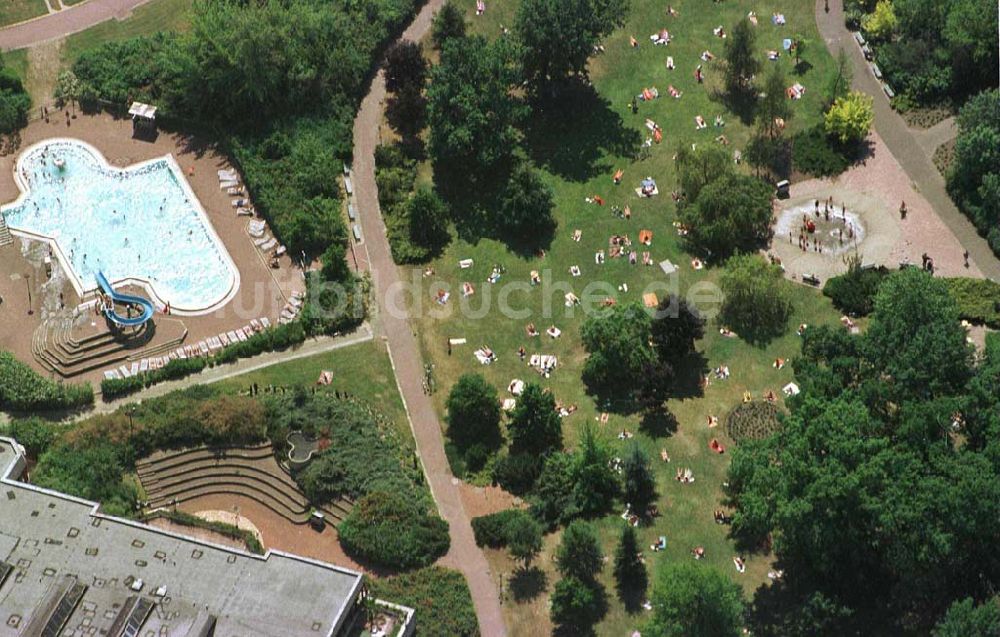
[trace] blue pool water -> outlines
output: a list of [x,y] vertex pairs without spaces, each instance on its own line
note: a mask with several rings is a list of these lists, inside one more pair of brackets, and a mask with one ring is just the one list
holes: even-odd
[[19,201],[2,209],[9,226],[55,239],[84,289],[96,288],[96,273],[101,270],[111,282],[134,276],[148,281],[160,300],[180,309],[205,308],[223,299],[235,284],[235,272],[228,254],[215,235],[189,190],[182,184],[175,163],[162,158],[126,170],[110,166],[88,146],[67,139],[34,145],[19,160],[17,168],[25,194]]

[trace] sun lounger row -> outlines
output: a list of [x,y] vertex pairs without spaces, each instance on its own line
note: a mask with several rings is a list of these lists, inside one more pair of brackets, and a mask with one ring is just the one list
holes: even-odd
[[172,360],[193,358],[212,354],[235,342],[245,341],[254,334],[261,332],[272,325],[267,317],[252,320],[245,326],[235,330],[228,331],[192,344],[179,347],[166,355],[141,359],[104,372],[104,379],[117,379],[128,378],[143,373],[159,369],[163,367]]

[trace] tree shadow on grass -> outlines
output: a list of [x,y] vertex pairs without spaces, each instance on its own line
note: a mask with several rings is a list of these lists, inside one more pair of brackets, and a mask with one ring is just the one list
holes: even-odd
[[610,108],[610,102],[598,94],[593,87],[580,81],[566,83],[556,98],[538,96],[531,101],[531,116],[523,127],[526,148],[533,161],[559,177],[571,181],[582,182],[610,169],[610,164],[598,161],[605,155],[634,156],[642,141],[639,131],[624,126],[621,116]]
[[647,410],[643,414],[639,427],[642,432],[655,438],[664,438],[673,435],[678,430],[678,422],[675,415],[665,407],[661,407]]
[[752,124],[754,119],[757,107],[756,91],[730,92],[719,90],[715,90],[710,95],[710,99],[723,105],[728,110],[738,117],[741,123],[748,126]]
[[546,573],[536,566],[525,569],[518,569],[514,572],[509,581],[509,589],[515,602],[520,602],[529,601],[536,598],[547,590],[548,581]]
[[801,60],[793,66],[793,73],[800,76],[804,74],[813,68],[812,64],[805,60]]
[[702,378],[709,370],[708,360],[703,352],[695,351],[679,361],[675,366],[675,378],[671,397],[681,399],[697,398],[703,396]]

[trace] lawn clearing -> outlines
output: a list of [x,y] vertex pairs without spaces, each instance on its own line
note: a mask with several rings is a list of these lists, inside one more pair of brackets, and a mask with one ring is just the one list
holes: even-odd
[[63,51],[63,65],[69,67],[83,51],[98,46],[106,41],[120,40],[161,31],[184,31],[190,27],[190,10],[194,0],[153,0],[148,3],[135,8],[129,18],[121,21],[111,19],[75,34],[68,36]]
[[219,386],[230,391],[247,391],[251,384],[256,383],[263,389],[271,385],[290,388],[297,386],[314,387],[322,371],[332,371],[333,380],[330,385],[323,387],[323,391],[335,391],[346,392],[372,405],[395,425],[406,440],[411,440],[412,436],[403,404],[398,391],[388,354],[381,344],[369,341],[355,345],[263,368],[220,382]]
[[47,14],[48,10],[46,5],[45,0],[4,0],[0,5],[0,26],[5,26],[10,25],[43,15]]
[[[432,266],[434,277],[413,277],[422,282],[418,323],[426,358],[435,364],[436,404],[443,415],[448,390],[462,373],[481,372],[508,398],[507,385],[513,378],[541,382],[565,405],[577,405],[579,410],[563,420],[566,445],[573,446],[583,421],[595,421],[605,409],[586,395],[580,377],[586,355],[580,343],[583,310],[564,308],[563,295],[568,290],[583,298],[585,286],[605,285],[593,291],[596,298],[613,297],[620,303],[639,302],[648,285],[669,282],[658,266],[642,266],[641,253],[648,250],[655,264],[667,259],[678,267],[677,292],[714,287],[720,275],[718,268],[694,269],[672,223],[678,217],[669,193],[677,186],[672,156],[680,144],[717,144],[716,137],[725,134],[729,150],[743,149],[752,131],[712,93],[722,86],[723,41],[712,33],[721,24],[727,31],[752,9],[758,14],[757,45],[765,74],[774,63],[783,66],[789,85],[798,82],[807,88],[803,98],[795,101],[786,136],[819,123],[822,87],[834,64],[816,31],[813,2],[674,2],[679,17],[667,17],[663,2],[634,0],[626,25],[604,41],[605,52],[591,60],[591,77],[597,93],[563,102],[556,113],[533,112],[525,146],[555,192],[558,234],[544,256],[522,259],[494,240],[455,241]],[[775,370],[774,359],[795,357],[800,347],[795,325],[836,323],[838,314],[817,290],[788,283],[795,310],[784,335],[759,348],[721,334],[712,320],[699,347],[706,359],[704,370],[687,370],[691,390],[699,373],[728,364],[731,378],[713,381],[701,397],[693,390],[667,403],[679,423],[678,431],[642,431],[638,417],[612,414],[603,431],[624,452],[626,445],[614,437],[627,428],[652,460],[658,476],[660,517],[639,532],[651,573],[662,560],[692,559],[690,549],[702,545],[706,562],[731,575],[749,594],[766,580],[770,562],[766,556],[750,556],[745,574],[738,575],[731,560],[735,553],[724,526],[713,522],[733,443],[725,434],[722,418],[748,391],[758,401],[767,390],[777,393],[793,378],[790,366]],[[496,573],[504,573],[504,614],[513,634],[536,634],[548,621],[547,592],[527,601],[515,601],[505,584],[514,567],[503,552],[486,551]],[[512,24],[517,3],[488,2],[485,16],[476,17],[474,0],[461,0],[473,32],[495,37]],[[597,627],[598,634],[619,635],[639,627],[646,617],[629,617],[615,597],[610,564],[601,575],[612,603],[607,617]],[[640,256],[639,264],[608,258],[602,266],[594,263],[595,250],[606,250],[611,234],[628,234]],[[520,361],[516,350],[523,345],[528,352],[557,355],[560,364],[547,380]],[[767,61],[766,50],[782,48],[782,40],[799,34],[809,43],[798,71],[786,51],[776,62]],[[664,142],[651,147],[648,158],[633,161],[628,152],[651,134],[643,124],[648,117],[663,128]],[[612,555],[623,521],[615,514],[598,522],[606,554]],[[629,101],[644,88],[656,86],[661,98],[639,104],[637,115],[628,110]],[[533,269],[568,287],[554,290],[526,285]],[[655,178],[661,195],[642,200],[633,191],[646,176]],[[555,542],[550,537],[538,563],[548,573],[546,591],[556,582],[550,558]],[[485,345],[499,356],[491,365],[479,365],[472,352]],[[668,46],[653,46],[648,37],[665,27],[674,39]],[[691,485],[673,480],[676,468],[691,468],[697,480]],[[524,287],[504,292],[510,311],[499,310],[500,290],[512,280]],[[431,296],[444,287],[452,292],[448,305],[437,306]],[[485,282],[496,263],[507,270],[495,286]],[[653,554],[648,548],[661,535],[667,536],[667,550]],[[631,206],[631,221],[613,215],[611,206]],[[641,228],[654,232],[651,246],[637,242]],[[707,448],[714,437],[728,448],[721,456]],[[705,84],[699,85],[692,74],[698,63],[704,64]],[[771,24],[771,14],[781,11],[787,19],[785,27]],[[473,283],[476,293],[463,300],[462,282]],[[624,169],[623,182],[616,187],[610,178],[616,169]],[[532,321],[542,336],[526,337],[525,326]],[[557,340],[544,335],[551,324],[563,331]],[[708,129],[695,131],[695,115],[705,118]],[[698,56],[707,48],[717,59],[703,63]],[[596,194],[606,200],[603,206],[584,202]],[[679,100],[667,95],[670,84],[683,94]],[[466,344],[449,347],[448,339],[466,338]],[[674,57],[675,71],[666,70],[666,56]],[[708,428],[709,415],[721,419],[718,427]],[[460,269],[461,259],[474,259],[473,267]],[[460,460],[452,461],[456,474],[464,473]],[[669,454],[671,463],[660,461],[661,448]],[[569,275],[574,264],[582,270],[579,277]],[[630,35],[640,42],[638,49],[629,45]],[[725,127],[711,125],[722,114]],[[579,243],[571,237],[578,228],[582,235]]]

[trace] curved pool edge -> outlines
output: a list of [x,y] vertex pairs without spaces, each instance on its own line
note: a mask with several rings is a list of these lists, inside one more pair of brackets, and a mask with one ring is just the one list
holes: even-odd
[[[199,216],[210,238],[214,243],[231,275],[230,284],[225,294],[215,301],[203,307],[183,307],[170,304],[171,315],[186,316],[201,316],[217,311],[233,300],[241,284],[241,274],[226,246],[211,221],[200,200],[192,189],[172,153],[131,164],[123,168],[110,164],[102,151],[87,141],[71,137],[52,137],[35,143],[23,149],[13,165],[13,177],[20,194],[13,201],[0,205],[0,216],[9,209],[21,205],[31,189],[23,180],[21,173],[23,159],[37,148],[57,143],[69,143],[78,145],[90,153],[107,169],[133,172],[160,161],[165,161],[177,178],[177,182]],[[89,296],[95,296],[99,286],[85,287],[55,237],[7,225],[12,235],[46,243],[57,257],[61,268],[66,274],[82,303]],[[142,277],[126,277],[109,281],[113,285],[132,284],[141,287],[159,309],[165,308],[167,303],[156,291],[152,282]]]

